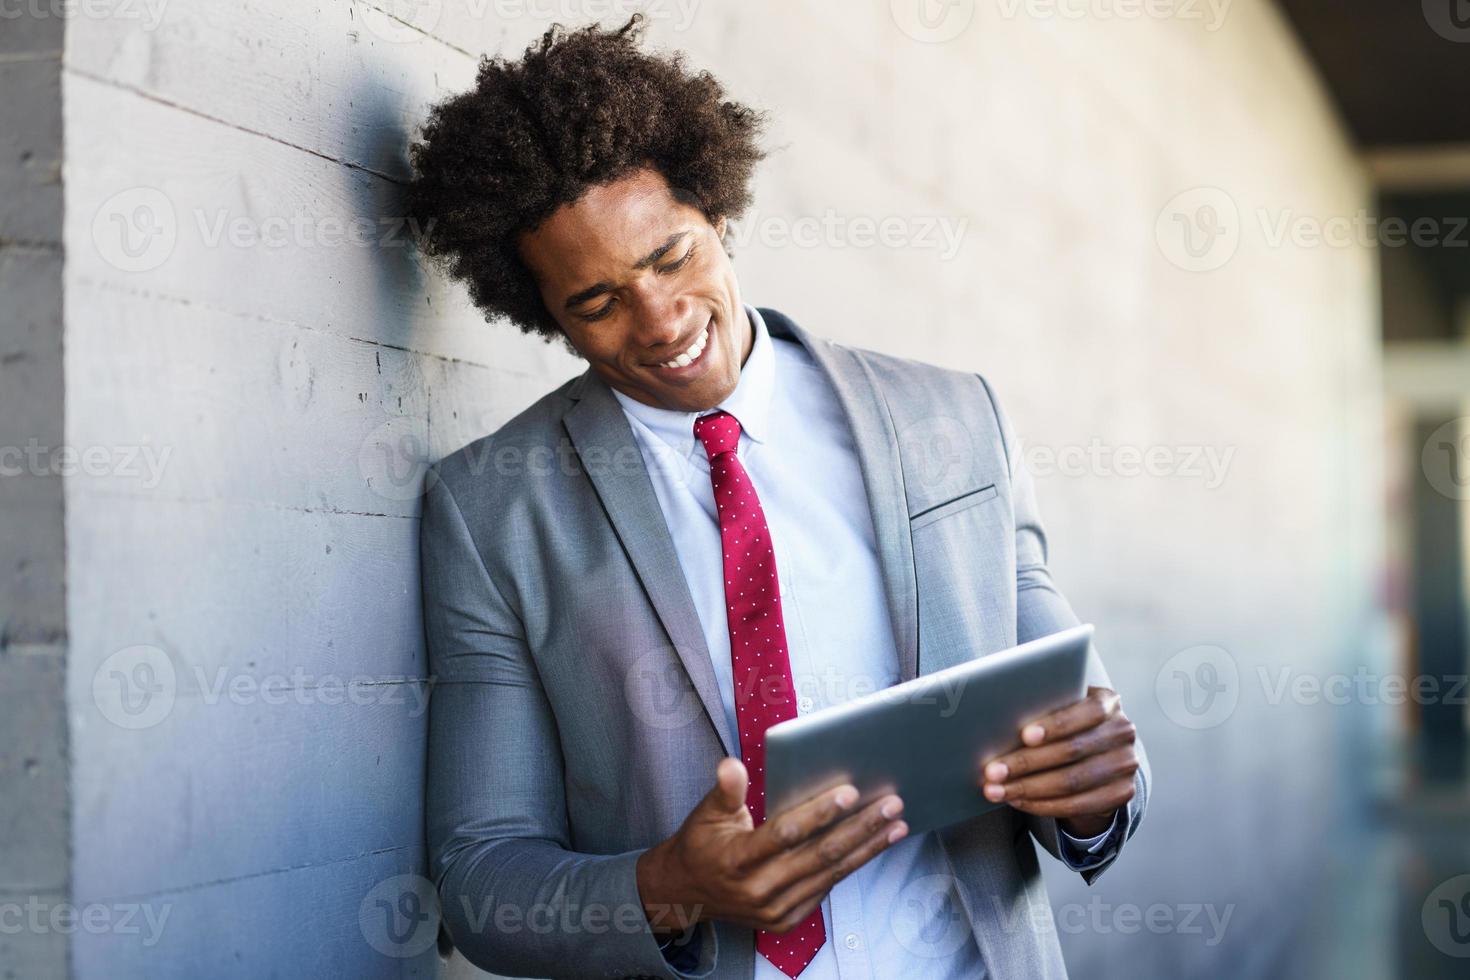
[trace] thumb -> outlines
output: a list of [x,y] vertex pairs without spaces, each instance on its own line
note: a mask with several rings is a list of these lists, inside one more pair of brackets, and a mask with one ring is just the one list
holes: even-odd
[[715,812],[722,814],[734,814],[744,810],[748,779],[747,770],[739,759],[732,757],[725,757],[717,767],[715,784],[707,795],[705,801]]

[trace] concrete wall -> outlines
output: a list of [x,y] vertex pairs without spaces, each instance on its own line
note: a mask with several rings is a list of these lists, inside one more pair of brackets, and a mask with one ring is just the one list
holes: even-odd
[[69,140],[66,228],[68,442],[106,448],[111,463],[68,481],[75,895],[78,903],[138,907],[139,934],[78,932],[72,941],[76,976],[428,976],[434,971],[433,929],[392,937],[386,913],[400,908],[402,876],[422,870],[423,664],[416,550],[420,466],[504,419],[571,366],[546,350],[499,350],[499,335],[421,271],[395,221],[409,133],[431,101],[471,83],[475,61],[465,49],[409,29],[368,2],[272,0],[164,5],[156,23],[142,4],[119,16],[71,19],[66,35],[65,104]]
[[[1312,231],[1333,233],[1370,204],[1370,189],[1324,92],[1274,6],[1237,1],[1222,18],[1138,18],[1014,16],[1000,2],[975,4],[975,21],[949,42],[918,44],[877,16],[831,25],[820,59],[798,54],[818,21],[776,34],[754,19],[731,23],[726,43],[760,61],[724,58],[751,96],[782,108],[790,149],[766,169],[759,202],[773,216],[899,217],[917,231],[921,215],[969,222],[963,246],[946,262],[937,248],[750,248],[740,260],[746,290],[816,330],[855,343],[988,373],[1029,445],[1058,580],[1082,617],[1099,625],[1099,644],[1150,752],[1157,789],[1136,848],[1092,888],[1049,864],[1048,877],[1064,950],[1076,977],[1275,976],[1311,909],[1345,809],[1341,792],[1365,706],[1281,693],[1279,686],[1386,669],[1373,602],[1379,546],[1376,259],[1352,237],[1313,245]],[[1125,447],[1157,452],[1153,476],[1116,456]],[[1212,679],[1221,689],[1210,701],[1197,684]]]
[[[0,21],[0,223],[0,922],[0,977],[60,976],[66,969],[67,934],[49,926],[51,912],[65,908],[68,899],[67,730],[64,697],[67,640],[64,607],[63,478],[53,466],[63,439],[62,342],[62,182],[61,21]],[[40,928],[14,928],[34,915]]]
[[[704,59],[731,74],[744,95],[781,109],[787,150],[765,168],[759,201],[773,230],[802,216],[838,216],[818,247],[767,247],[758,233],[739,261],[746,292],[843,341],[987,372],[1029,444],[1058,580],[1082,617],[1098,624],[1100,648],[1150,751],[1156,785],[1148,820],[1130,855],[1092,888],[1048,865],[1056,922],[1074,976],[1273,976],[1299,941],[1344,816],[1343,786],[1368,713],[1395,710],[1313,697],[1310,685],[1387,669],[1373,593],[1380,552],[1377,279],[1375,254],[1344,226],[1371,204],[1370,188],[1327,97],[1274,5],[1240,0],[1217,14],[1200,5],[1162,5],[1177,17],[1106,17],[1120,5],[1066,5],[1092,13],[1076,19],[998,0],[952,7],[935,34],[916,22],[896,32],[886,10],[825,23],[814,11],[779,33],[756,18],[732,19]],[[908,247],[846,247],[859,219],[895,216],[915,234]],[[954,256],[920,245],[924,217],[968,228]],[[1154,476],[1115,453],[1155,451]],[[802,57],[814,33],[824,37],[821,58]],[[1212,700],[1197,685],[1211,678],[1220,689]]]
[[[774,214],[969,218],[965,245],[950,262],[925,249],[751,249],[742,263],[746,288],[815,329],[857,343],[987,372],[1030,445],[1057,578],[1083,618],[1099,624],[1099,643],[1151,753],[1157,788],[1139,846],[1092,888],[1049,865],[1048,877],[1064,950],[1075,976],[1274,976],[1317,897],[1314,878],[1332,859],[1348,755],[1339,736],[1354,731],[1362,706],[1278,695],[1279,683],[1385,670],[1370,610],[1378,545],[1377,300],[1374,256],[1363,247],[1276,243],[1281,221],[1347,219],[1369,204],[1369,189],[1322,91],[1273,6],[1237,2],[1216,31],[1194,20],[1006,18],[984,3],[967,31],[944,45],[916,45],[878,24],[808,65],[784,50],[749,88],[785,110],[792,149],[767,170],[761,201]],[[1159,450],[1161,475],[1128,474],[1108,451]],[[825,67],[848,59],[863,69],[828,86],[853,86],[859,99],[821,89]],[[1205,250],[1210,209],[1239,235],[1233,255],[1227,233]],[[1087,462],[1065,469],[1045,454],[1087,450]],[[1229,462],[1220,479],[1189,457],[1195,452]],[[768,35],[752,23],[738,39],[749,50]],[[1209,702],[1196,685],[1213,677],[1224,689]],[[1202,253],[1194,257],[1177,235],[1187,226]]]
[[[1282,211],[1323,221],[1366,204],[1364,181],[1312,73],[1274,8],[1260,0],[1158,18],[1063,17],[997,0],[946,6],[948,20],[919,22],[903,4],[732,3],[656,4],[652,35],[721,74],[737,97],[775,110],[774,145],[736,252],[745,295],[835,339],[987,372],[1032,449],[1164,448],[1163,475],[1126,476],[1099,461],[1054,473],[1034,454],[1058,578],[1083,617],[1097,623],[1114,676],[1151,750],[1157,787],[1144,837],[1094,889],[1052,876],[1064,947],[1076,976],[1265,975],[1291,930],[1332,821],[1321,805],[1339,786],[1329,746],[1344,717],[1328,708],[1269,703],[1255,668],[1352,672],[1376,555],[1375,456],[1364,437],[1374,410],[1376,285],[1364,248],[1271,244]],[[66,443],[101,450],[65,485],[74,900],[141,924],[70,935],[76,976],[428,975],[437,971],[431,931],[388,912],[415,909],[412,874],[421,870],[422,655],[415,553],[420,466],[499,424],[580,366],[561,351],[480,319],[462,294],[425,273],[393,226],[409,140],[430,102],[470,85],[479,52],[517,52],[546,27],[519,4],[345,0],[200,1],[69,20],[65,40]],[[1173,678],[1205,663],[1237,669],[1234,712],[1194,716]],[[1163,905],[1176,925],[1158,935],[1084,906],[1093,895],[1116,907]],[[1231,915],[1220,943],[1181,926],[1189,905]],[[573,22],[585,5],[566,0],[549,6]],[[1277,746],[1325,765],[1283,765]],[[1207,239],[1215,215],[1241,232]],[[358,245],[340,240],[354,220],[368,233]],[[864,244],[886,217],[886,244]]]

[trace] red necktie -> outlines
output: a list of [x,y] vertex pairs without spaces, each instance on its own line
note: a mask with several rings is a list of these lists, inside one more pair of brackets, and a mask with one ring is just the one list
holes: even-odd
[[[742,756],[749,775],[747,806],[757,827],[764,821],[764,733],[771,725],[797,716],[780,600],[780,592],[770,533],[757,494],[736,452],[741,426],[735,416],[721,410],[696,418],[693,430],[708,454],[721,534],[728,628],[730,636],[736,712]],[[790,978],[799,975],[827,939],[820,906],[785,936],[757,930],[756,950]]]

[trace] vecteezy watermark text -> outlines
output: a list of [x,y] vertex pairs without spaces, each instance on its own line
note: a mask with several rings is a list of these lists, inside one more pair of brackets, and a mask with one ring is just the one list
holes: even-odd
[[113,477],[125,479],[138,479],[144,489],[155,489],[161,481],[164,470],[172,453],[172,446],[132,445],[48,446],[31,437],[24,446],[0,446],[0,477],[27,475],[38,476],[64,476]]
[[71,934],[79,931],[93,935],[141,936],[141,945],[150,948],[158,943],[173,906],[170,902],[155,906],[150,903],[88,903],[79,906],[68,902],[54,902],[32,895],[22,901],[14,899],[0,900],[0,935],[35,934]]
[[1207,32],[1217,31],[1223,24],[1233,0],[995,0],[996,7],[1004,19],[1011,20],[1020,17],[1042,20],[1049,19],[1115,21],[1159,20],[1199,21]]
[[762,214],[755,208],[730,226],[726,236],[737,249],[754,240],[769,248],[789,247],[823,249],[879,247],[892,250],[920,250],[937,251],[941,261],[948,261],[958,253],[969,225],[968,217],[953,218],[943,215],[843,215],[829,207],[819,215],[798,216]]
[[1257,665],[1253,674],[1241,672],[1234,656],[1220,645],[1201,644],[1173,653],[1155,673],[1155,696],[1164,714],[1179,727],[1195,730],[1214,728],[1229,720],[1249,688],[1252,675],[1259,690],[1258,703],[1273,708],[1286,704],[1301,706],[1331,705],[1397,706],[1412,702],[1419,705],[1439,704],[1465,707],[1470,701],[1470,676],[1463,674],[1425,674],[1411,675],[1373,670],[1365,665],[1358,665],[1351,673],[1302,670],[1292,665]]
[[1022,927],[1044,932],[1054,928],[1062,933],[1131,934],[1146,931],[1154,934],[1200,935],[1206,947],[1216,946],[1222,941],[1235,907],[1233,903],[1220,907],[1212,903],[1155,903],[1145,906],[1129,903],[1110,903],[1095,895],[1085,903],[1072,902],[1060,905],[1053,917],[1046,906],[1032,906],[1029,910],[1004,907],[998,898],[992,895],[991,900],[1003,929],[1011,933]]
[[1070,477],[1115,477],[1132,478],[1141,476],[1198,480],[1211,491],[1223,484],[1235,452],[1235,446],[1183,445],[1110,445],[1094,437],[1088,444],[1053,446],[1027,443],[1023,438],[1016,441],[1023,463],[1034,478],[1043,478],[1055,475]]
[[256,675],[218,666],[212,672],[194,664],[183,683],[171,657],[163,649],[147,644],[123,648],[108,656],[93,673],[93,700],[102,716],[122,729],[139,730],[157,726],[170,715],[180,695],[193,697],[206,706],[264,704],[268,705],[379,706],[409,705],[409,717],[421,717],[426,711],[434,680],[405,675],[363,675],[309,674],[300,664],[288,671]]

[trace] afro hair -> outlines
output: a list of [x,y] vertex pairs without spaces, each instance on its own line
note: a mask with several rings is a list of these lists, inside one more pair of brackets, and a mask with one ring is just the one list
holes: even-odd
[[435,104],[410,154],[415,173],[406,193],[408,215],[416,223],[421,250],[452,279],[465,281],[476,306],[490,319],[504,316],[526,333],[550,340],[562,335],[518,249],[521,236],[534,230],[561,206],[576,202],[591,186],[612,182],[644,167],[659,171],[679,199],[701,211],[710,222],[739,218],[750,204],[753,167],[766,155],[757,143],[765,121],[762,113],[726,98],[721,84],[709,72],[688,70],[681,52],[663,58],[639,50],[643,18],[636,13],[623,27],[609,30],[594,24],[570,32],[556,23],[517,61],[481,56],[474,88]]

